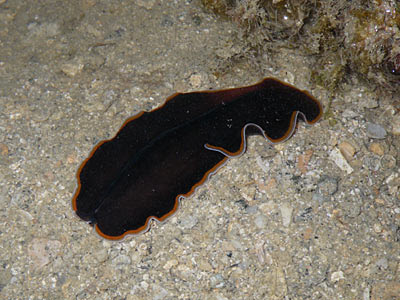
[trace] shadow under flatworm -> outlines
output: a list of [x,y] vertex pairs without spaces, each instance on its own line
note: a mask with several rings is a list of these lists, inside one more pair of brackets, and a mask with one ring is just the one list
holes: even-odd
[[288,138],[294,132],[298,114],[309,124],[315,123],[321,116],[322,108],[318,101],[309,94],[272,78],[268,78],[255,85],[234,89],[176,94],[167,99],[164,105],[149,112],[143,112],[127,120],[113,139],[99,143],[93,150],[90,155],[82,164],[78,172],[78,186],[73,199],[73,208],[79,217],[93,224],[100,235],[109,239],[119,239],[130,233],[133,234],[146,231],[151,218],[161,221],[172,215],[178,207],[180,198],[188,196],[231,156],[241,154],[245,149],[246,135],[259,134],[273,142],[280,142]]

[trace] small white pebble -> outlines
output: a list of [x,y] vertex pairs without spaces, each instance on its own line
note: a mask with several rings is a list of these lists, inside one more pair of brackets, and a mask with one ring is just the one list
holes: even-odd
[[382,232],[382,228],[381,224],[377,223],[376,222],[373,226],[374,230],[376,233],[380,233]]
[[293,208],[288,205],[289,204],[284,203],[280,208],[282,217],[282,220],[283,226],[287,227],[290,225],[292,216]]
[[333,272],[331,276],[331,281],[333,282],[337,282],[342,279],[344,279],[344,276],[342,271],[336,271],[338,272]]

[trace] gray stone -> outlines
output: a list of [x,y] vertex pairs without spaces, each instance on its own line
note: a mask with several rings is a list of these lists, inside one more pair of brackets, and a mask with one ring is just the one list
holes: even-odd
[[373,123],[367,123],[366,128],[367,132],[367,136],[371,138],[379,139],[383,139],[386,137],[387,133],[385,129],[380,125]]

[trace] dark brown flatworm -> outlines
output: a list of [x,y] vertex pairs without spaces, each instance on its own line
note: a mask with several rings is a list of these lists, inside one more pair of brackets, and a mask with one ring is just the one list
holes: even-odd
[[309,124],[313,124],[320,119],[322,112],[321,104],[308,93],[272,78],[267,78],[259,83],[251,86],[217,91],[208,91],[176,94],[168,98],[162,106],[149,112],[142,112],[126,120],[114,138],[98,143],[80,167],[77,175],[78,187],[73,198],[73,208],[79,217],[95,226],[98,233],[107,239],[120,239],[129,234],[136,234],[147,230],[151,219],[163,221],[177,210],[181,198],[189,196],[230,157],[242,154],[246,147],[246,135],[260,134],[273,143],[284,141],[294,132],[299,115]]

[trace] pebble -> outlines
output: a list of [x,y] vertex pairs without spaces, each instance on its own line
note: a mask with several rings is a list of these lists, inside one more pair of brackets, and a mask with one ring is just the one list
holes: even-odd
[[151,10],[155,4],[156,2],[156,0],[137,0],[136,5],[138,5],[138,6],[146,8],[147,10]]
[[395,117],[394,115],[392,122],[391,121],[392,125],[392,131],[393,135],[400,135],[400,115],[396,115]]
[[338,181],[336,178],[328,176],[325,176],[318,184],[318,189],[322,195],[330,196],[336,193],[338,189]]
[[215,299],[218,300],[227,300],[229,299],[223,296],[218,294],[219,293],[214,293]]
[[335,194],[337,192],[338,188],[338,180],[333,177],[325,176],[323,177],[322,177],[320,182],[318,183],[316,192],[313,195],[313,201],[317,201],[321,204],[324,202],[329,200],[331,195]]
[[33,36],[40,36],[49,38],[55,36],[61,32],[59,24],[55,22],[53,23],[46,23],[30,22],[27,27],[30,32]]
[[160,300],[165,299],[168,295],[168,291],[162,287],[158,285],[153,285],[152,287],[154,294],[152,300]]
[[363,292],[363,300],[370,300],[370,288],[368,287],[366,287]]
[[313,216],[313,211],[312,207],[307,207],[296,216],[296,222],[302,222],[312,220]]
[[50,263],[52,257],[58,252],[62,245],[60,241],[56,240],[49,240],[45,238],[34,238],[31,242],[28,247],[28,254],[31,258],[36,268],[41,268]]
[[310,240],[313,234],[313,229],[311,228],[305,228],[307,229],[303,232],[303,236],[304,240]]
[[280,208],[282,217],[282,222],[283,226],[287,227],[290,225],[291,221],[291,220],[293,209],[292,207],[285,203],[283,204],[282,204]]
[[209,262],[205,259],[200,259],[198,262],[198,266],[201,270],[209,272],[212,270],[212,267]]
[[333,272],[331,276],[331,281],[334,282],[334,283],[339,281],[340,280],[345,278],[343,272],[341,271],[336,271],[338,272]]
[[387,258],[383,258],[379,259],[376,263],[376,266],[380,268],[382,268],[386,270],[388,267],[388,262]]
[[382,228],[381,224],[377,223],[376,222],[373,226],[373,228],[376,233],[380,233],[382,232]]
[[100,249],[94,253],[94,257],[97,262],[101,263],[106,261],[108,257],[108,253],[107,249],[103,248]]
[[383,169],[391,169],[395,167],[397,162],[396,158],[391,155],[384,155],[383,157],[382,155],[380,162]]
[[245,210],[246,210],[246,213],[251,214],[253,214],[257,212],[258,208],[256,205],[252,205],[254,206],[247,206]]
[[266,221],[267,221],[265,216],[263,215],[259,215],[255,218],[254,222],[257,227],[257,228],[262,229],[266,227]]
[[189,215],[183,219],[182,220],[180,224],[180,227],[184,229],[191,229],[198,223],[198,219],[197,217],[192,215]]
[[321,194],[317,192],[313,194],[312,199],[314,201],[319,203],[320,204],[321,204],[326,201],[330,199],[325,198],[322,194]]
[[367,132],[366,132],[368,137],[373,138],[379,139],[383,139],[386,137],[387,133],[385,129],[380,125],[373,123],[367,123],[366,128]]
[[383,156],[384,152],[383,146],[378,143],[373,143],[369,146],[369,150],[375,154],[380,155],[378,156]]
[[146,291],[148,289],[149,285],[146,281],[142,281],[141,283],[140,281],[140,286]]
[[187,265],[181,264],[177,266],[177,270],[176,275],[177,276],[182,279],[187,281],[193,273],[193,271],[191,267],[190,269]]
[[343,142],[339,144],[339,149],[342,155],[343,155],[347,162],[351,161],[353,158],[356,151],[355,147],[348,142],[346,141]]
[[198,88],[200,87],[202,83],[202,79],[201,75],[197,74],[193,74],[192,76],[191,74],[190,80],[189,78],[190,83],[193,88]]
[[1,156],[5,156],[4,157],[8,156],[9,150],[8,146],[6,144],[0,143],[0,152]]
[[363,165],[367,167],[369,171],[377,171],[380,169],[381,165],[381,161],[380,157],[374,154],[369,154],[371,155],[366,155],[363,159]]
[[336,148],[334,148],[330,153],[330,157],[341,170],[347,172],[345,173],[350,174],[353,172],[353,168],[349,165],[345,158],[340,151]]
[[105,107],[103,103],[99,102],[96,102],[92,103],[84,103],[82,106],[83,110],[89,113],[92,113],[98,111],[104,111],[105,109]]
[[178,265],[178,261],[176,259],[172,259],[172,260],[167,261],[165,265],[164,264],[163,269],[168,270],[169,270],[173,267]]
[[116,257],[112,260],[112,264],[117,268],[124,268],[126,265],[130,265],[131,263],[131,258],[129,256],[121,254],[122,255],[120,255]]
[[297,163],[298,168],[302,174],[306,174],[307,170],[308,164],[312,156],[313,152],[313,150],[309,149],[310,150],[306,150],[304,154],[300,155],[298,158],[298,165]]
[[217,274],[212,276],[211,276],[210,280],[210,284],[211,288],[221,288],[225,286],[224,280],[221,274]]
[[62,64],[61,70],[63,73],[70,77],[74,77],[83,69],[84,65],[80,63],[67,63],[63,65]]
[[345,207],[344,205],[345,215],[350,218],[354,218],[361,214],[361,206],[359,203],[351,202],[346,202]]
[[351,109],[347,109],[343,112],[342,116],[345,118],[354,118],[356,117],[360,115],[358,114],[352,110]]
[[364,98],[361,102],[362,107],[369,108],[369,109],[373,108],[377,108],[379,105],[377,99],[376,99],[372,97],[368,97]]

